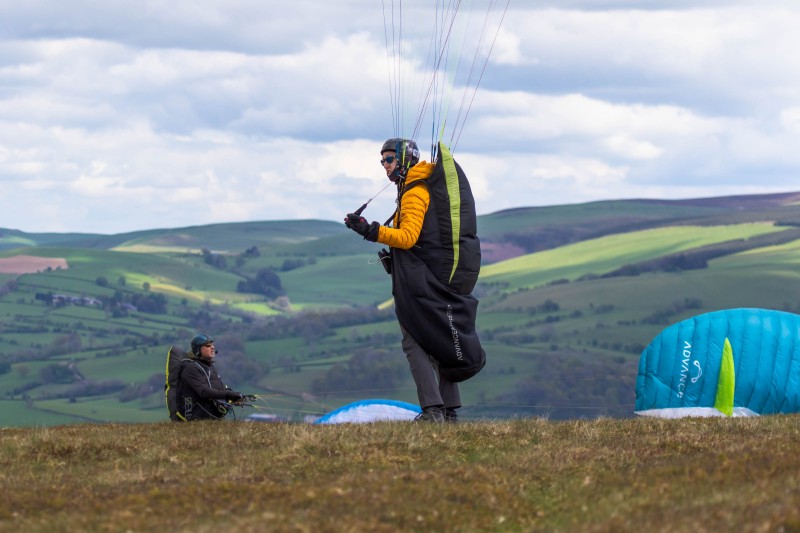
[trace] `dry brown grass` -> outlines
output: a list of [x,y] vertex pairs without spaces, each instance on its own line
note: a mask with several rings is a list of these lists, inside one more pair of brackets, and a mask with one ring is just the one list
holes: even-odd
[[28,429],[0,429],[0,530],[9,531],[353,531],[800,531],[800,416],[778,416],[746,419],[689,419],[670,421],[649,419],[554,422],[536,419],[437,426],[406,423],[324,426],[277,424],[219,423],[129,425],[84,425]]

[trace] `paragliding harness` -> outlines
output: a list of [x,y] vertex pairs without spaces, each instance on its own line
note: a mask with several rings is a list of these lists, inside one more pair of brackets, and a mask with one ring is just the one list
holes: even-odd
[[475,330],[478,301],[471,295],[480,271],[480,244],[477,234],[477,218],[471,189],[466,176],[445,145],[439,142],[439,159],[430,176],[407,185],[400,192],[396,214],[399,227],[400,200],[405,192],[416,186],[424,186],[429,190],[431,204],[425,215],[422,231],[416,245],[407,250],[395,248],[385,255],[379,254],[382,264],[390,263],[387,271],[392,275],[395,312],[402,327],[411,333],[423,349],[437,360],[442,375],[455,382],[463,381],[475,375],[485,366],[486,356]]
[[165,399],[170,418],[173,421],[187,420],[179,413],[177,405],[178,401],[178,388],[180,380],[180,375],[183,368],[183,364],[188,358],[185,351],[173,345],[169,350],[167,356],[165,375]]
[[[231,413],[235,416],[234,405],[226,401],[215,399],[210,401],[214,407],[214,411],[210,411],[193,398],[194,394],[189,394],[182,390],[181,375],[187,365],[194,364],[200,368],[211,386],[210,374],[199,362],[189,357],[188,353],[176,346],[172,346],[168,352],[167,357],[165,376],[165,399],[171,421],[187,421],[196,418],[210,418],[221,419]],[[195,408],[204,411],[206,416],[197,416],[193,415]],[[252,401],[256,397],[252,395],[244,395],[244,401]],[[239,404],[235,406],[251,406],[245,403]]]

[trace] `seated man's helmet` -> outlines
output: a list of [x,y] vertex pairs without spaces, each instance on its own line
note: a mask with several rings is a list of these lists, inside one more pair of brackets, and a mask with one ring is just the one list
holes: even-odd
[[199,357],[201,347],[209,343],[213,343],[214,339],[206,334],[202,333],[197,335],[192,339],[191,344],[191,350],[193,354],[197,357]]
[[420,153],[416,144],[413,140],[398,138],[392,138],[384,142],[381,150],[381,154],[387,151],[394,151],[398,158],[397,173],[404,178],[408,170],[419,162],[420,157]]

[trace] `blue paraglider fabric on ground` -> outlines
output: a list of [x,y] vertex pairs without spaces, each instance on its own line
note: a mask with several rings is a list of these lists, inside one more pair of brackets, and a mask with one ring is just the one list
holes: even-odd
[[354,402],[343,406],[329,413],[317,420],[315,424],[360,423],[399,420],[413,420],[422,410],[417,406],[406,402],[391,400],[375,399]]

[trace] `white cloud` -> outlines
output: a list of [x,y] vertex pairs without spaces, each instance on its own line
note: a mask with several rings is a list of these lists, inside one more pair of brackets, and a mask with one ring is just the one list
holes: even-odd
[[498,32],[491,51],[490,57],[492,62],[503,65],[537,64],[538,60],[524,57],[520,49],[522,39],[517,35],[501,27]]
[[486,94],[482,95],[478,128],[488,136],[505,144],[514,146],[527,145],[530,150],[537,151],[537,143],[544,146],[553,141],[579,139],[584,145],[570,148],[587,153],[600,153],[624,159],[653,159],[665,153],[664,144],[680,142],[688,137],[703,137],[723,131],[723,125],[717,120],[695,115],[691,110],[666,105],[616,104],[577,94],[547,96],[516,92]]
[[621,157],[627,157],[633,159],[656,159],[664,153],[663,149],[648,141],[643,141],[634,139],[624,133],[620,133],[608,137],[603,144],[608,148],[611,153],[614,153]]
[[794,135],[800,135],[800,107],[790,107],[783,109],[780,113],[780,122],[787,132]]

